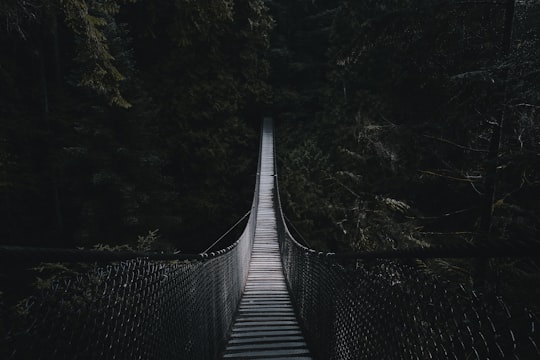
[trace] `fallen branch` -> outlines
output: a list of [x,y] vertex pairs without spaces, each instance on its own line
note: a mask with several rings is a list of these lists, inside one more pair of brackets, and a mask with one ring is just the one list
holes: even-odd
[[477,149],[462,145],[456,143],[446,139],[441,138],[428,135],[423,135],[424,137],[442,142],[459,148],[465,150],[477,152],[488,153],[488,150],[481,149]]
[[470,183],[474,183],[476,181],[475,180],[463,178],[460,178],[447,175],[439,174],[431,171],[423,170],[419,170],[419,172],[424,174],[434,176],[446,178],[452,180]]
[[437,216],[433,216],[421,217],[423,216],[417,217],[406,217],[410,219],[427,220],[434,220],[459,214],[474,210],[475,209],[473,206],[472,208],[464,209],[459,210],[451,212]]

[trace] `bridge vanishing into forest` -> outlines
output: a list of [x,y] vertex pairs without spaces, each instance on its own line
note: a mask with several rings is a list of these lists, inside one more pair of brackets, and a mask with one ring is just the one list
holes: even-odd
[[16,359],[351,359],[540,359],[540,338],[536,314],[526,309],[511,309],[498,297],[479,294],[438,277],[414,264],[417,258],[523,256],[525,251],[514,246],[482,248],[433,248],[347,255],[317,252],[297,242],[289,232],[285,223],[279,198],[272,119],[266,117],[263,122],[257,177],[252,206],[244,232],[234,244],[219,251],[195,255],[73,250],[55,250],[0,247],[0,260],[24,261],[75,262],[80,269],[71,276],[45,284],[42,291],[19,305],[16,312],[6,316],[4,338],[0,346],[0,358]]

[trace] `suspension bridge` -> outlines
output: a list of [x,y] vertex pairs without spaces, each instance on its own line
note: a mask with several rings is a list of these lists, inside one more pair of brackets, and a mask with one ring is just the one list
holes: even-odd
[[252,205],[246,227],[237,241],[226,249],[202,254],[162,254],[124,251],[112,252],[82,250],[0,247],[0,260],[7,261],[77,263],[79,269],[68,276],[42,284],[42,290],[21,303],[0,322],[0,334],[4,334],[0,349],[0,357],[8,359],[349,359],[540,359],[537,313],[527,309],[510,309],[500,297],[479,294],[440,278],[416,266],[413,260],[420,258],[459,257],[538,256],[538,248],[500,245],[484,248],[433,248],[358,254],[337,254],[317,252],[297,242],[287,229],[280,204],[276,167],[272,118],[265,118],[263,122],[257,177]]

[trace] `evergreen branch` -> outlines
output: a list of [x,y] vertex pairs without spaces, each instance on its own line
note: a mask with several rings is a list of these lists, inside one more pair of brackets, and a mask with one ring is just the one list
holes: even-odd
[[463,209],[447,213],[437,216],[429,216],[425,217],[421,216],[414,216],[416,217],[406,216],[406,217],[412,220],[416,219],[419,220],[434,220],[455,215],[464,213],[476,209],[475,207],[470,207],[472,208]]
[[525,172],[523,172],[522,177],[520,183],[518,187],[508,192],[501,198],[495,202],[494,206],[499,206],[506,202],[506,199],[510,197],[521,190],[527,182]]
[[441,138],[428,135],[423,135],[424,137],[442,142],[459,148],[465,150],[476,152],[488,153],[488,150],[481,149],[477,149],[462,145],[456,143],[446,139]]
[[475,181],[476,180],[464,178],[460,178],[452,176],[441,174],[432,171],[426,170],[419,170],[419,172],[423,174],[430,175],[438,177],[446,178],[452,180],[470,183],[474,183]]
[[492,126],[499,126],[499,123],[493,118],[490,120],[484,120],[485,123]]
[[440,236],[449,235],[477,235],[481,234],[477,232],[465,231],[457,231],[455,232],[419,232],[419,234],[426,235],[442,235]]
[[474,183],[475,182],[471,182],[470,184],[475,192],[480,195],[482,196],[485,194],[479,190],[478,189]]
[[527,107],[529,108],[540,109],[540,105],[529,104],[527,103],[518,103],[520,104],[508,105],[510,107]]
[[351,189],[338,180],[337,178],[333,177],[332,178],[337,184],[341,186],[353,195],[358,198],[360,198],[360,196]]
[[462,1],[454,3],[456,5],[496,5],[503,6],[507,4],[506,2],[500,1]]
[[389,120],[388,119],[388,118],[383,115],[381,111],[379,111],[377,112],[380,117],[386,122],[390,124],[391,127],[397,127],[397,125]]

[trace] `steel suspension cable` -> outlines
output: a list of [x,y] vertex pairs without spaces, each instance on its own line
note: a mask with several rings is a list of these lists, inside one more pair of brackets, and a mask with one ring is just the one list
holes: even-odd
[[540,243],[531,241],[515,243],[494,243],[486,247],[467,245],[452,247],[435,247],[359,253],[327,253],[317,251],[299,243],[289,232],[281,205],[277,174],[274,195],[281,255],[287,283],[296,312],[300,319],[313,354],[318,358],[334,360],[378,359],[474,359],[478,360],[529,359],[540,359],[540,317],[538,312],[518,306],[509,306],[498,294],[482,294],[416,265],[415,259],[466,258],[532,258],[535,262],[540,256]]
[[243,216],[233,225],[221,236],[213,243],[207,248],[203,251],[202,250],[202,254],[205,254],[216,245],[224,238],[242,222],[245,218],[251,214],[251,210],[250,210]]

